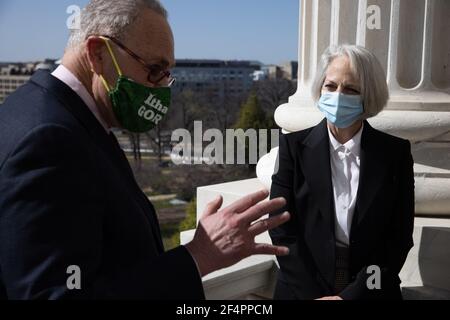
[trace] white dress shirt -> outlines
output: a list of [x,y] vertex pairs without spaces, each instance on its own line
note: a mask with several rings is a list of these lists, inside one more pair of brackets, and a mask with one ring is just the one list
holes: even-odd
[[53,76],[61,81],[71,88],[74,92],[78,94],[83,101],[94,115],[107,132],[109,135],[110,129],[106,123],[102,118],[97,106],[94,100],[85,87],[76,77],[71,71],[61,64],[57,68],[52,74]]
[[349,246],[349,239],[351,228],[352,220],[354,213],[356,203],[360,172],[360,161],[361,139],[363,129],[363,125],[356,135],[344,144],[342,144],[336,140],[329,128],[328,129],[330,144],[330,160],[332,179],[335,209],[335,231],[336,245],[341,246]]

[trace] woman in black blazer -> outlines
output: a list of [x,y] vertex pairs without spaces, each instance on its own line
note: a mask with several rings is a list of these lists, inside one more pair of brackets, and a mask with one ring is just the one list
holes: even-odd
[[321,299],[325,300],[356,299],[401,299],[399,273],[413,244],[412,236],[414,221],[414,182],[413,163],[409,141],[395,137],[373,129],[366,120],[378,114],[385,106],[389,97],[385,74],[376,57],[366,49],[356,46],[345,45],[329,48],[322,57],[322,68],[318,73],[313,88],[313,94],[319,109],[326,118],[316,127],[281,136],[278,160],[279,169],[272,179],[271,198],[284,197],[288,204],[273,215],[287,211],[291,212],[291,220],[270,232],[273,244],[290,247],[290,255],[277,258],[280,266],[274,299]]

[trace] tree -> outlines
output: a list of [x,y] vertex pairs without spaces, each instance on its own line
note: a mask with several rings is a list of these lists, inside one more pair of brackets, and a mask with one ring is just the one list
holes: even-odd
[[158,159],[158,163],[161,164],[164,151],[163,137],[162,134],[163,133],[162,128],[163,124],[159,124],[152,130],[146,133],[145,134],[149,142],[155,146],[157,150]]
[[267,114],[272,115],[277,107],[283,104],[288,102],[289,97],[293,95],[296,91],[296,87],[295,82],[287,79],[268,79],[257,82],[255,86],[255,90],[262,108]]
[[[234,127],[236,129],[242,129],[245,131],[249,129],[253,129],[257,132],[256,136],[257,142],[256,140],[257,145],[256,150],[259,156],[259,151],[261,147],[261,143],[260,138],[258,132],[261,129],[271,129],[273,125],[273,121],[265,115],[266,114],[260,105],[259,100],[255,93],[251,93],[248,98],[248,99],[243,105],[241,109],[239,117]],[[250,159],[250,153],[249,143],[246,138],[246,140],[240,142],[245,144],[246,158],[248,160]],[[247,160],[249,170],[255,169],[256,164],[250,164]]]
[[196,211],[197,203],[196,198],[193,198],[188,204],[186,208],[186,216],[184,220],[180,222],[176,232],[172,235],[171,239],[168,241],[169,243],[170,248],[166,248],[166,249],[175,248],[175,247],[180,245],[180,234],[181,232],[191,230],[196,228],[196,218],[197,216]]
[[198,120],[205,119],[208,114],[209,109],[204,102],[203,104],[203,98],[199,95],[188,89],[182,91],[173,97],[171,110],[168,116],[172,121],[169,125],[172,129],[177,127],[177,123],[183,128],[191,132],[193,131],[194,121]]
[[267,119],[266,114],[260,105],[259,100],[255,93],[251,93],[246,101],[243,105],[240,112],[239,117],[234,127],[236,129],[255,129],[255,130],[267,128]]

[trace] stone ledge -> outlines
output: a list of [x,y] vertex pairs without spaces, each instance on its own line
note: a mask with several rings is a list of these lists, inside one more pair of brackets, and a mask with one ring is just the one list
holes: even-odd
[[[206,298],[208,300],[220,300],[245,299],[250,295],[256,294],[261,298],[266,299],[271,298],[276,273],[278,269],[273,256],[266,256],[258,255],[247,258],[232,266],[214,272],[206,276],[202,279]],[[180,234],[181,244],[185,244],[192,240],[195,230],[189,230]]]
[[[424,111],[410,110],[406,111],[392,110],[385,110],[377,116],[368,120],[373,127],[384,132],[412,141],[426,141],[443,135],[447,133],[450,127],[450,112],[440,111]],[[324,118],[321,112],[313,106],[305,107],[301,107],[297,104],[291,103],[287,103],[277,108],[274,115],[276,123],[287,132],[294,132],[308,128],[316,125]],[[404,115],[407,111],[407,116]]]
[[[450,219],[416,218],[414,232],[413,236],[414,246],[409,253],[406,261],[400,273],[400,277],[402,281],[402,287],[411,288],[417,288],[421,287],[428,288],[434,288],[446,291],[450,291],[450,279],[449,275],[450,265]],[[427,289],[430,295],[432,292]]]
[[423,287],[403,287],[402,290],[403,299],[406,300],[450,300],[450,291],[445,290],[431,287],[421,286]]
[[271,257],[254,256],[245,259],[232,267],[217,271],[209,275],[203,279],[203,283],[206,297],[209,300],[214,300],[245,299],[247,295],[256,294],[262,296],[261,292],[267,292],[266,298],[271,298],[272,287],[277,270],[275,263]]

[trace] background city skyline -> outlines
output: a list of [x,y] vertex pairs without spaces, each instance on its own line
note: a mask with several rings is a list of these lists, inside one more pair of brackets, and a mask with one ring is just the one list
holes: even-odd
[[[257,60],[267,64],[277,64],[284,61],[297,60],[298,42],[298,1],[288,0],[277,1],[274,7],[274,0],[220,0],[216,1],[206,0],[161,0],[169,12],[169,19],[175,35],[177,59],[212,59],[235,60]],[[0,62],[36,61],[51,58],[56,59],[62,57],[69,32],[65,24],[70,15],[66,11],[70,5],[85,6],[89,0],[61,0],[57,2],[50,0],[43,0],[39,2],[33,2],[26,0],[0,1],[0,40],[2,44],[0,51]]]

